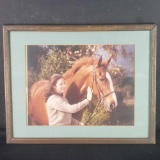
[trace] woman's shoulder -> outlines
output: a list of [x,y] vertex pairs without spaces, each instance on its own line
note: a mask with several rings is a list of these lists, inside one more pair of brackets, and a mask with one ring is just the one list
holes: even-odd
[[54,94],[52,95],[47,99],[49,100],[53,99],[51,100],[56,99],[61,99],[61,97]]
[[67,101],[67,99],[61,96],[53,94],[53,95],[50,96],[47,101],[50,102],[48,101],[53,101],[58,102]]

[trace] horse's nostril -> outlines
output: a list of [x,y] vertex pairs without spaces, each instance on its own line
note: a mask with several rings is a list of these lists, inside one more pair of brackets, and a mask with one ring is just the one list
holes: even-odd
[[110,107],[113,111],[115,108],[115,103],[112,103],[110,106]]

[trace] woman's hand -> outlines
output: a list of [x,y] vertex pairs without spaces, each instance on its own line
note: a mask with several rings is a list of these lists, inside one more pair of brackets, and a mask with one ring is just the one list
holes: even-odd
[[91,88],[89,86],[87,89],[87,98],[90,102],[92,99],[92,92],[93,92]]
[[80,122],[79,124],[80,126],[84,126],[84,123]]

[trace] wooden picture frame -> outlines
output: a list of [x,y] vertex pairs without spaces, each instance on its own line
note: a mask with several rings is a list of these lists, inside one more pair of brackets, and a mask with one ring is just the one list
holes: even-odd
[[[135,25],[67,25],[46,25],[42,26],[30,25],[7,25],[3,27],[4,57],[5,88],[6,116],[7,143],[28,144],[155,144],[156,142],[155,130],[156,118],[156,54],[157,32],[157,26],[154,24],[139,24]],[[27,46],[35,46],[51,45],[58,46],[58,45],[65,46],[95,45],[108,47],[107,52],[114,54],[115,46],[120,46],[134,45],[134,64],[132,67],[134,70],[134,104],[134,121],[133,125],[105,125],[97,126],[99,125],[79,126],[61,126],[27,125],[26,120],[27,122],[28,92],[28,62],[28,53]],[[117,54],[112,56],[116,58]],[[108,49],[112,50],[109,52]]]

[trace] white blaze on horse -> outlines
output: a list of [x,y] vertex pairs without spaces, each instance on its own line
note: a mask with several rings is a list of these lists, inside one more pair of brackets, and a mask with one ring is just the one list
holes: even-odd
[[[117,106],[117,100],[113,85],[113,83],[110,74],[109,74],[107,69],[109,64],[111,60],[110,56],[106,61],[102,62],[102,57],[101,57],[97,60],[96,58],[90,57],[84,57],[75,62],[71,69],[66,72],[63,76],[66,84],[64,96],[66,97],[70,104],[72,104],[80,102],[84,96],[86,91],[89,85],[93,89],[93,94],[97,96],[98,99],[104,103],[104,109],[109,112],[110,112],[114,111]],[[28,116],[31,122],[31,125],[48,125],[48,117],[46,107],[45,98],[46,88],[48,88],[48,80],[44,80],[36,82],[31,86],[31,87],[28,98]],[[83,110],[82,110],[72,115],[74,118],[80,121],[81,121],[83,113]]]

